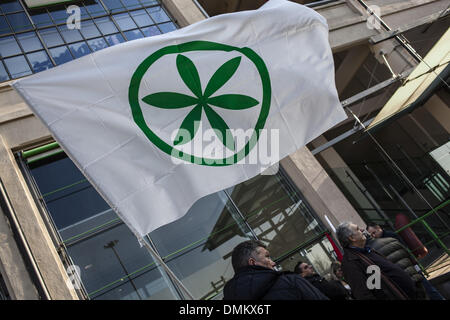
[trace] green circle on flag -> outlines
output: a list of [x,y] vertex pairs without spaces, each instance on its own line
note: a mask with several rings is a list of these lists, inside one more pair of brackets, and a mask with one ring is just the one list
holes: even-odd
[[[134,121],[152,143],[162,151],[171,156],[196,164],[210,166],[225,166],[234,164],[245,158],[256,145],[260,136],[260,130],[264,128],[269,113],[271,98],[271,87],[269,74],[266,65],[259,55],[249,48],[241,48],[208,41],[194,41],[175,45],[167,46],[158,50],[145,59],[138,67],[131,78],[128,94],[129,101]],[[139,97],[139,90],[142,79],[151,66],[162,57],[171,54],[177,54],[177,67],[182,79],[196,97],[191,97],[183,94],[167,92],[162,92],[149,95],[142,99],[146,103],[160,108],[173,109],[196,105],[184,120],[182,126],[195,135],[196,128],[193,128],[189,120],[196,119],[200,116],[203,109],[213,129],[224,133],[222,142],[228,149],[235,151],[234,155],[220,159],[215,159],[199,157],[182,152],[164,141],[150,129],[144,118]],[[243,95],[231,94],[214,97],[210,96],[231,77],[238,67],[240,62],[240,57],[231,60],[226,63],[214,74],[203,93],[200,86],[197,71],[193,63],[186,57],[180,54],[195,51],[213,51],[238,52],[248,58],[255,66],[260,76],[262,87],[262,94],[261,109],[251,137],[242,149],[234,150],[234,145],[228,143],[230,139],[225,139],[227,125],[223,120],[209,105],[210,104],[223,108],[237,110],[250,108],[260,103],[253,98]],[[175,141],[174,144],[180,143],[180,141]]]

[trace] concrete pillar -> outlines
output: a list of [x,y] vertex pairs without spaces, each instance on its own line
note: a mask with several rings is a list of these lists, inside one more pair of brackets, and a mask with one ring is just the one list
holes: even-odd
[[16,162],[10,148],[5,140],[0,136],[0,177],[3,183],[16,216],[19,225],[24,234],[25,240],[32,254],[32,258],[34,261],[44,282],[51,299],[60,300],[78,300],[78,296],[73,289],[69,289],[66,283],[68,277],[62,262],[51,239],[45,224]]
[[364,222],[332,180],[320,164],[305,146],[284,159],[280,162],[283,168],[306,199],[322,222],[326,226],[331,230],[328,220],[330,221],[335,229],[341,222],[347,221],[351,221],[362,227],[366,226]]

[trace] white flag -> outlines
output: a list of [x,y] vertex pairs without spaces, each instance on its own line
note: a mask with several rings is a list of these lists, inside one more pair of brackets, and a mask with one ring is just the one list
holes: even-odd
[[346,118],[335,89],[333,56],[329,45],[327,21],[312,9],[285,0],[271,0],[260,9],[216,16],[167,34],[123,43],[15,82],[14,86],[37,116],[45,123],[56,140],[95,188],[137,236],[141,237],[159,227],[183,216],[197,199],[249,179],[298,149],[336,124]]

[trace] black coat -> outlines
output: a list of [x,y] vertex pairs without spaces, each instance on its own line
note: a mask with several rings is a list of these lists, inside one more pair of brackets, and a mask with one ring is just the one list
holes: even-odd
[[[400,289],[400,291],[410,299],[414,299],[416,294],[415,291],[415,285],[407,273],[398,266],[389,261],[385,257],[373,250],[369,253],[364,255],[365,258],[371,259],[374,264],[379,266],[382,274],[387,277],[381,277],[381,289],[369,289],[367,286],[367,279],[371,274],[367,274],[367,263],[361,257],[361,253],[354,249],[345,248],[342,263],[342,270],[346,281],[351,287],[353,297],[358,300],[394,300],[401,299],[398,290],[392,288],[388,283],[394,283],[394,288]],[[387,278],[389,282],[384,280]]]
[[345,300],[351,298],[347,290],[339,281],[334,280],[328,281],[324,278],[319,275],[315,274],[315,275],[304,277],[308,281],[318,289],[326,296],[331,300]]
[[224,300],[329,300],[320,291],[299,275],[291,272],[279,272],[266,268],[258,266],[249,266],[239,269],[234,277],[227,282],[224,288]]

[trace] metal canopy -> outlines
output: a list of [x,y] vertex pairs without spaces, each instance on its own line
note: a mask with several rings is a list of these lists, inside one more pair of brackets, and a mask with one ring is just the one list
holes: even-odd
[[450,27],[424,58],[407,78],[402,86],[395,92],[368,127],[366,130],[372,130],[388,120],[393,120],[405,112],[409,112],[426,102],[434,93],[435,90],[440,87],[450,74]]

